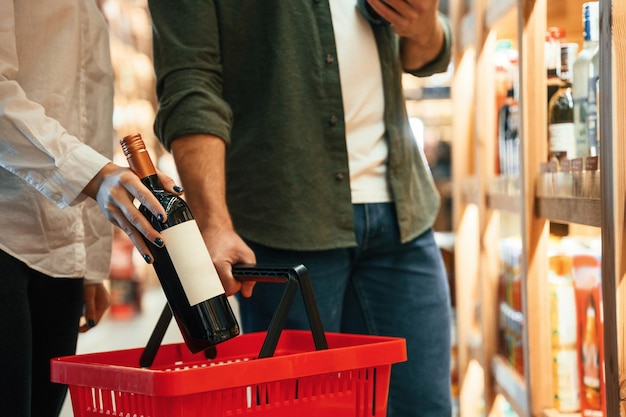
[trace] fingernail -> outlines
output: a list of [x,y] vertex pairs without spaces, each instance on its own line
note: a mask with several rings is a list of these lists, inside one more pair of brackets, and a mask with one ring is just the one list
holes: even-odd
[[96,327],[95,326],[96,324],[94,319],[89,319],[87,323],[90,328]]
[[173,188],[175,192],[182,193],[184,191],[183,188],[177,185],[176,184]]
[[163,247],[164,243],[163,239],[159,237],[157,237],[154,241],[155,244],[159,247]]
[[163,214],[160,214],[160,212],[157,216],[157,220],[162,223],[163,223],[164,219],[164,218]]
[[152,259],[151,259],[150,255],[144,254],[143,257],[146,263],[150,264]]

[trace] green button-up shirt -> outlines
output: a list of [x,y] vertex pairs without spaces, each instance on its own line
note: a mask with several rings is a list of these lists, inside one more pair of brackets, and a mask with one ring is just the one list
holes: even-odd
[[[151,0],[149,4],[154,24],[155,62],[159,108],[155,124],[155,132],[167,149],[178,136],[195,133],[219,135],[228,145],[226,165],[227,202],[236,230],[244,237],[268,246],[297,250],[322,250],[355,245],[342,98],[337,55],[328,0],[177,0],[174,7],[171,2]],[[388,175],[402,240],[407,242],[431,227],[438,211],[439,199],[430,171],[419,151],[409,126],[402,90],[398,38],[389,26],[373,26],[382,68],[385,106],[384,115],[388,145]],[[447,44],[435,61],[413,73],[419,77],[446,70],[450,56],[450,28],[443,16]]]

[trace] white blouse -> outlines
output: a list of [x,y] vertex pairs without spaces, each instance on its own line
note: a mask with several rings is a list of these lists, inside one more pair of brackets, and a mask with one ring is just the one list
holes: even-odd
[[0,125],[0,242],[0,249],[19,259],[34,269],[53,277],[83,277],[95,280],[106,279],[109,270],[112,233],[112,227],[93,200],[85,198],[80,191],[113,156],[113,130],[112,125],[113,85],[107,26],[94,0],[0,0]]

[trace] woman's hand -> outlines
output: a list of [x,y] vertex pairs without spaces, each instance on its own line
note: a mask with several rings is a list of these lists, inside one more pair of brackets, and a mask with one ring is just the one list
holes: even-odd
[[[154,260],[149,249],[142,237],[160,247],[163,245],[163,237],[155,230],[147,219],[143,216],[134,203],[135,198],[154,215],[161,216],[166,221],[166,212],[157,199],[141,181],[134,172],[128,169],[109,162],[84,189],[83,193],[95,199],[99,207],[110,222],[124,231],[147,262],[150,263]],[[180,196],[182,191],[169,176],[157,171],[160,180],[165,190]]]
[[110,305],[110,295],[102,283],[93,283],[85,282],[84,289],[84,323],[79,327],[79,331],[83,333],[96,326]]

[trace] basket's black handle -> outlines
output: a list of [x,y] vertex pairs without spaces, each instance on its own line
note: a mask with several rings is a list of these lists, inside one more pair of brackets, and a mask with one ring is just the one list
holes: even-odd
[[[261,358],[273,356],[280,336],[285,326],[286,319],[298,288],[300,288],[313,337],[315,346],[317,350],[327,349],[328,347],[320,316],[307,269],[302,264],[290,267],[263,265],[234,265],[232,269],[233,276],[240,281],[248,281],[286,283],[285,290],[271,320],[267,334],[258,357]],[[150,367],[152,364],[172,318],[172,313],[167,302],[140,358],[140,367]],[[204,351],[207,358],[214,358],[217,350],[213,347]]]
[[278,306],[270,323],[266,337],[258,358],[268,357],[273,355],[283,329],[296,292],[300,288],[313,337],[315,346],[317,350],[327,349],[328,347],[323,327],[308,272],[304,265],[299,265],[291,267],[286,267],[262,265],[236,265],[231,269],[235,278],[241,281],[274,282],[286,282],[286,286]]
[[141,367],[146,368],[151,366],[157,353],[173,315],[168,304],[166,303],[154,329],[142,354],[139,361]]

